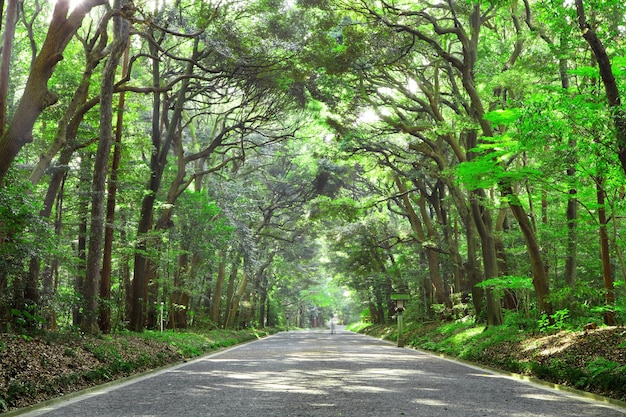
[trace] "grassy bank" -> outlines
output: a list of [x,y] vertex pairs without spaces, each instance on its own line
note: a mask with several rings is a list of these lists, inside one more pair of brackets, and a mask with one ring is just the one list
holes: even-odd
[[180,362],[227,347],[275,333],[278,329],[267,329],[225,330],[213,330],[200,333],[184,332],[162,332],[125,333],[95,337],[74,333],[44,333],[36,335],[12,334],[0,334],[0,413],[34,404],[92,386],[163,366]]
[[[453,322],[455,323],[438,323],[426,325],[408,324],[404,333],[405,345],[443,354],[498,369],[525,375],[605,396],[626,402],[626,327],[604,327],[587,330],[565,330],[551,333],[527,332],[515,327],[502,326],[489,328],[471,323]],[[352,330],[388,340],[397,340],[396,326],[367,325],[363,323],[348,327]]]

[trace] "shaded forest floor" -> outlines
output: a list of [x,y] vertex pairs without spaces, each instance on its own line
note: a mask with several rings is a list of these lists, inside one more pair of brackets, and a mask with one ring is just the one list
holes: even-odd
[[226,347],[274,333],[277,329],[247,330],[240,331],[212,330],[201,334],[180,332],[146,332],[142,334],[123,333],[111,336],[92,337],[73,333],[48,333],[31,336],[23,334],[0,334],[0,413],[24,407],[103,383],[185,360]]
[[[425,326],[408,327],[405,333],[406,346],[411,346],[455,357],[479,364],[532,377],[626,402],[626,327],[603,327],[595,329],[576,331],[562,331],[550,334],[525,332],[505,327],[494,327],[487,329],[483,326],[459,323],[450,323]],[[367,334],[396,341],[395,327],[389,327],[371,325],[358,330]]]

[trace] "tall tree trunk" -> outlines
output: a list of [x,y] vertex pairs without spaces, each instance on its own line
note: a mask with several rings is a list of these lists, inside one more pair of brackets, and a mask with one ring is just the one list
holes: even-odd
[[[108,186],[106,212],[106,220],[100,289],[100,298],[103,302],[100,306],[99,327],[102,332],[106,333],[110,333],[111,329],[111,310],[110,306],[111,296],[111,280],[113,251],[114,229],[116,206],[116,201],[118,185],[119,168],[121,159],[121,153],[124,109],[125,101],[125,93],[121,92],[118,99],[117,117],[115,129],[115,143]],[[125,49],[122,68],[122,78],[126,77],[128,71],[129,61],[129,46],[127,42]]]
[[[427,223],[425,202],[422,197],[418,202],[418,205],[422,214],[423,219],[426,224],[427,232],[425,233],[422,221],[416,212],[410,199],[408,191],[405,185],[400,178],[396,176],[395,181],[412,229],[415,233],[420,243],[425,243],[429,239],[436,239],[434,228]],[[429,278],[435,290],[435,296],[438,303],[451,308],[451,304],[448,292],[444,287],[440,272],[439,255],[436,249],[426,246],[422,246],[427,256],[429,267]]]
[[[120,308],[123,301],[124,308],[118,315],[118,322],[124,321],[125,322],[130,322],[130,315],[132,307],[132,287],[131,274],[130,255],[123,254],[121,259],[120,274],[121,274],[120,281],[120,286],[124,288],[123,296],[124,300],[120,300]],[[121,225],[119,239],[122,246],[128,245],[128,241],[126,229],[127,220],[126,219],[126,213],[121,210],[120,217],[120,221]]]
[[260,285],[259,292],[259,303],[258,301],[259,306],[258,321],[260,327],[265,327],[266,323],[266,310],[268,295],[267,286],[268,288],[268,279],[267,274],[264,274]]
[[[578,161],[578,157],[572,156],[566,161],[568,165],[566,172],[570,187],[568,191],[569,198],[567,204],[566,217],[568,232],[567,237],[565,267],[564,268],[564,281],[573,292],[576,282],[577,257],[578,239],[578,204],[576,182],[576,165]],[[566,90],[570,85],[567,73],[567,63],[564,59],[560,59],[560,69],[562,88]],[[570,149],[576,149],[578,144],[574,136],[569,141]]]
[[[437,249],[428,247],[427,250],[427,255],[429,263],[429,273],[437,294],[436,295],[437,302],[444,305],[448,308],[452,308],[452,302],[451,304],[449,287],[444,284],[444,281],[441,275],[441,267],[439,259],[439,253]],[[421,191],[420,192],[421,194],[417,202],[420,212],[422,218],[426,229],[428,242],[438,242],[438,233],[431,220],[426,206],[427,196],[422,187],[420,187]]]
[[609,240],[607,229],[607,219],[605,203],[604,180],[603,176],[596,178],[597,195],[599,227],[600,245],[600,250],[602,269],[606,310],[604,314],[604,324],[611,326],[616,326],[616,320],[615,312],[613,309],[615,302],[615,292],[612,274],[610,257]]
[[[498,277],[497,254],[493,232],[493,222],[490,210],[486,207],[484,203],[488,198],[484,189],[478,189],[470,192],[470,212],[481,242],[484,276],[485,280]],[[497,298],[491,289],[487,288],[485,291],[487,322],[488,326],[493,325],[501,325],[503,321],[500,299]],[[475,130],[467,131],[467,149],[473,149],[477,146],[478,136]],[[468,152],[467,158],[470,162],[474,157],[474,152]],[[482,104],[478,102],[479,109],[482,109]],[[489,126],[483,126],[483,129],[491,128]]]
[[510,186],[502,186],[503,194],[509,201],[509,206],[513,214],[519,225],[525,240],[533,276],[532,280],[536,295],[540,312],[544,313],[550,316],[553,314],[553,308],[550,299],[549,282],[544,264],[540,246],[537,240],[534,230],[522,205]]
[[218,327],[220,326],[220,315],[222,292],[226,272],[225,271],[226,264],[223,255],[218,254],[219,262],[218,273],[214,291],[213,292],[213,296],[211,300],[210,312],[209,317],[210,321]]
[[[576,276],[577,254],[578,243],[577,220],[578,202],[576,197],[577,193],[577,189],[575,187],[571,187],[568,192],[569,196],[567,204],[566,215],[567,227],[568,231],[567,235],[566,254],[564,273],[564,280],[568,287],[573,290],[576,282]],[[568,177],[573,180],[576,172],[575,168],[568,168],[567,171]]]
[[[159,275],[161,270],[158,263],[151,259],[147,259],[146,268],[146,278],[144,290],[145,298],[145,320],[144,324],[147,329],[153,330],[157,328],[157,324],[159,313],[158,311],[159,295],[161,293],[165,294],[166,290],[163,280],[159,279],[163,276]],[[156,253],[161,253],[161,242],[151,244],[151,246]],[[153,242],[157,239],[152,239],[148,242]],[[168,275],[166,271],[164,275]]]
[[463,292],[463,283],[467,280],[465,268],[463,266],[463,259],[459,250],[459,237],[460,237],[457,220],[455,220],[452,225],[448,224],[444,225],[448,230],[445,237],[449,248],[450,248],[453,274],[453,292],[459,294]]
[[266,318],[265,322],[267,326],[275,326],[276,324],[271,318],[272,311],[271,308],[271,299],[267,296],[266,303]]
[[58,101],[58,96],[49,90],[47,84],[53,73],[56,65],[63,57],[63,53],[67,45],[81,25],[84,17],[91,9],[99,5],[104,4],[104,0],[85,0],[70,12],[70,0],[57,0],[48,28],[47,34],[41,49],[32,66],[24,90],[23,94],[14,116],[5,132],[0,138],[0,186],[2,186],[7,173],[13,161],[23,146],[32,141],[32,130],[35,122],[43,110]]
[[255,283],[254,287],[260,294],[260,300],[257,300],[257,294],[251,294],[252,306],[251,315],[253,315],[256,308],[256,303],[259,302],[260,307],[258,316],[259,325],[264,328],[265,308],[265,303],[267,295],[267,285],[268,281],[267,274],[267,270],[271,265],[276,254],[276,251],[271,251],[268,255],[264,263],[260,265],[255,275]]
[[[493,235],[493,226],[490,212],[479,202],[486,197],[483,190],[477,190],[472,192],[470,200],[473,216],[481,242],[484,273],[484,279],[494,278],[498,276],[497,259],[497,252],[495,246],[495,239]],[[487,325],[501,325],[503,320],[500,301],[488,287],[485,291],[486,301]]]
[[[117,14],[113,19],[114,40],[111,46],[111,51],[103,69],[100,93],[100,119],[98,147],[95,160],[92,193],[91,224],[85,286],[85,306],[80,329],[87,333],[94,334],[100,331],[98,325],[99,307],[98,296],[100,289],[100,280],[104,223],[104,207],[107,173],[109,165],[109,158],[113,140],[112,130],[113,110],[113,97],[116,71],[129,39],[129,21]],[[115,0],[115,9],[120,10],[128,0]]]
[[179,255],[178,260],[178,267],[174,278],[173,287],[170,294],[170,318],[169,327],[175,329],[183,329],[187,327],[187,310],[189,306],[189,293],[184,289],[185,277],[189,272],[190,267],[189,262],[189,254],[185,252]]
[[482,288],[477,286],[483,279],[481,272],[478,251],[478,242],[474,225],[470,224],[466,231],[467,258],[467,262],[465,266],[467,279],[467,284],[472,297],[472,302],[476,315],[477,316],[481,316],[484,308],[483,301],[485,298],[485,292]]
[[2,52],[2,59],[0,62],[0,138],[3,134],[6,127],[7,119],[8,95],[12,49],[17,19],[17,0],[8,0],[6,10],[6,23],[3,35]]
[[91,171],[91,163],[93,159],[93,153],[82,153],[81,158],[79,176],[78,193],[79,197],[78,212],[79,223],[78,228],[78,240],[76,249],[78,261],[74,286],[75,295],[81,301],[73,307],[73,326],[79,327],[82,320],[82,311],[80,307],[82,303],[82,296],[84,292],[85,272],[87,260],[87,237],[89,210],[89,175]]
[[235,321],[239,307],[241,301],[246,293],[248,281],[248,273],[244,270],[242,274],[242,279],[238,286],[237,290],[232,299],[228,313],[225,323],[225,328],[230,329],[234,328]]
[[[199,38],[195,38],[193,54],[188,63],[185,73],[186,77],[182,81],[174,105],[171,118],[163,141],[161,140],[160,123],[161,100],[160,93],[155,92],[153,98],[152,138],[153,148],[150,165],[151,175],[148,187],[148,193],[143,197],[138,231],[138,241],[135,254],[135,267],[133,283],[133,300],[130,324],[130,329],[134,331],[142,331],[144,326],[144,312],[146,305],[146,292],[148,260],[146,256],[148,245],[147,233],[150,232],[156,195],[160,188],[169,150],[179,131],[180,124],[190,82],[189,78],[193,72],[198,52],[198,46]],[[154,58],[152,70],[153,86],[160,86],[160,74],[158,60]],[[158,49],[150,42],[152,55],[156,57],[159,53]]]
[[464,274],[465,280],[461,282],[461,291],[465,293],[471,292],[472,296],[472,302],[477,316],[482,315],[483,305],[483,301],[485,294],[484,290],[476,285],[482,281],[478,251],[477,233],[475,223],[472,216],[471,207],[464,194],[455,184],[448,184],[448,188],[455,204],[455,206],[464,226],[467,251],[467,260],[464,266],[465,273]]
[[224,323],[224,328],[227,328],[226,322],[232,305],[235,293],[235,289],[236,279],[238,274],[239,258],[235,257],[232,263],[231,269],[227,286],[226,297],[226,301]]
[[579,27],[582,32],[582,36],[587,42],[592,50],[597,61],[602,81],[604,86],[607,99],[611,112],[616,131],[616,143],[617,155],[621,164],[622,169],[626,174],[626,112],[622,107],[619,88],[612,70],[612,66],[604,44],[598,37],[596,32],[586,20],[583,0],[575,0]]
[[[500,275],[504,276],[509,275],[509,271],[508,266],[505,247],[501,237],[504,233],[504,226],[508,209],[502,207],[499,211],[495,228],[496,233],[495,236],[495,242],[498,261],[498,268]],[[510,310],[516,310],[518,307],[518,300],[515,293],[508,289],[504,289],[504,308]]]

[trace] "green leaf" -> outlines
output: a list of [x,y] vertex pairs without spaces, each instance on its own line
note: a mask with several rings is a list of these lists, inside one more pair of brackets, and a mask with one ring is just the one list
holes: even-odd
[[488,279],[481,282],[476,285],[481,288],[489,288],[498,290],[505,289],[513,289],[520,290],[522,289],[531,290],[534,288],[532,282],[532,278],[524,276],[518,276],[510,275],[508,276],[503,276],[495,278]]
[[494,124],[499,125],[509,125],[513,123],[519,119],[521,115],[521,111],[517,109],[499,109],[487,113],[482,117],[486,120]]
[[575,69],[569,70],[568,71],[569,74],[577,76],[595,78],[599,77],[599,69],[596,67],[584,66]]

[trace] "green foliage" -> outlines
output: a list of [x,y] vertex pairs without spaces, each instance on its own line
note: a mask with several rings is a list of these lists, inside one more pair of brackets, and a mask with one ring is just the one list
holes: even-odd
[[34,304],[32,304],[23,309],[12,308],[11,313],[14,318],[14,323],[20,328],[33,328],[38,324],[40,325],[45,323],[45,318],[37,314],[38,307]]
[[600,357],[586,364],[584,371],[584,375],[578,380],[578,385],[585,387],[593,386],[594,387],[598,387],[603,390],[608,391],[616,390],[620,392],[620,387],[626,386],[626,366],[620,365],[619,363]]
[[[460,163],[455,170],[455,174],[459,183],[471,189],[490,188],[502,184],[514,184],[522,181],[541,177],[542,172],[530,166],[518,166],[511,164],[523,150],[522,144],[512,136],[507,134],[482,139],[481,143],[472,151],[478,153],[471,161]],[[499,120],[503,123],[516,119],[519,115],[515,112],[492,112],[491,117],[495,120]]]
[[42,256],[53,251],[52,231],[48,223],[39,216],[40,205],[33,188],[28,182],[20,182],[11,177],[0,193],[0,236],[2,240],[0,247],[0,269],[10,277],[14,277],[22,272],[27,260],[32,256]]
[[567,329],[569,327],[569,323],[568,323],[570,311],[566,308],[567,309],[558,310],[553,314],[548,316],[546,313],[543,313],[541,318],[538,320],[539,328],[540,332],[551,332],[563,330]]
[[518,290],[533,290],[532,278],[524,276],[519,276],[510,275],[506,276],[503,276],[487,279],[475,285],[481,288],[490,288],[495,291],[502,293],[505,289]]
[[539,329],[538,322],[535,317],[532,317],[528,314],[515,311],[506,310],[504,313],[504,325],[509,328],[514,329],[518,329],[530,333],[535,331]]
[[339,219],[348,222],[357,219],[361,214],[361,209],[357,202],[347,197],[343,197],[334,199],[326,196],[318,196],[315,200],[310,203],[310,211],[309,217],[312,221],[316,221],[334,219]]
[[518,120],[522,116],[522,112],[518,109],[513,108],[511,109],[500,109],[491,111],[484,114],[483,118],[488,121],[495,125],[508,126],[512,124]]

